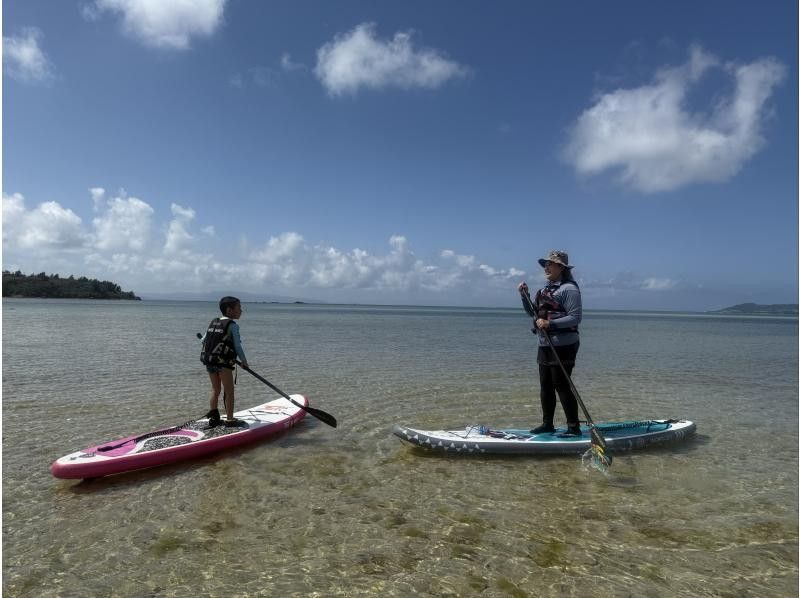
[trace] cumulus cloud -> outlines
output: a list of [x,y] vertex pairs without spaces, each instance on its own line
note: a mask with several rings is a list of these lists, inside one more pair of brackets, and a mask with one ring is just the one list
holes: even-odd
[[25,82],[47,82],[53,78],[53,67],[38,43],[43,37],[41,30],[33,27],[23,29],[20,35],[9,37],[3,36],[3,62],[5,71],[11,78]]
[[38,254],[49,251],[59,252],[67,250],[74,250],[83,247],[86,239],[81,227],[81,219],[73,212],[60,206],[56,201],[45,202],[30,210],[26,209],[24,196],[18,193],[10,195],[3,193],[3,250],[22,251],[31,251]]
[[647,277],[643,282],[641,286],[640,285],[641,290],[652,291],[659,291],[672,289],[676,287],[677,283],[674,279],[665,278]]
[[[591,107],[581,114],[570,130],[563,157],[582,175],[593,175],[609,170],[619,171],[619,180],[625,185],[642,192],[649,193],[672,190],[691,183],[727,181],[764,145],[763,126],[768,115],[767,102],[775,88],[785,77],[786,68],[773,58],[763,58],[747,64],[725,63],[698,47],[692,47],[688,61],[684,65],[659,69],[652,83],[631,89],[619,89],[600,95]],[[712,71],[726,78],[733,88],[727,96],[722,88],[714,95],[720,99],[705,107],[691,106],[688,97]]]
[[154,210],[146,202],[134,197],[127,197],[123,196],[109,199],[103,207],[100,215],[93,220],[94,232],[93,238],[96,248],[105,251],[141,251],[147,247],[150,240],[151,220]]
[[[482,261],[479,257],[445,248],[429,258],[417,255],[408,238],[400,234],[389,237],[384,250],[347,249],[308,241],[298,232],[286,231],[252,243],[244,241],[237,246],[216,236],[213,225],[205,225],[194,207],[172,203],[164,222],[156,222],[157,213],[150,204],[123,191],[109,193],[97,186],[88,191],[87,209],[93,216],[85,223],[75,212],[51,200],[31,207],[21,193],[3,194],[2,201],[4,267],[31,272],[47,271],[116,280],[125,288],[158,293],[234,288],[244,291],[323,297],[368,297],[400,302],[419,299],[456,303],[512,302],[517,282],[527,278],[531,282],[542,279],[540,270],[531,273],[512,267],[502,267]],[[592,297],[655,297],[695,288],[691,284],[652,273],[623,272],[606,279],[579,279],[582,288]],[[221,244],[223,253],[213,252]]]
[[221,24],[226,0],[97,0],[83,7],[84,17],[90,20],[97,20],[105,13],[120,15],[124,32],[147,46],[158,48],[183,50],[188,49],[192,38],[199,36],[210,36]]
[[436,88],[453,78],[466,76],[470,69],[448,59],[435,49],[414,47],[411,32],[397,32],[391,40],[378,39],[374,23],[362,23],[346,34],[336,35],[333,41],[326,44],[317,51],[317,63],[314,72],[330,95],[354,94],[361,88],[380,89],[391,86],[402,88]]
[[190,248],[193,237],[188,230],[191,223],[195,216],[195,211],[190,208],[186,208],[174,203],[170,205],[173,218],[169,225],[164,246],[164,251],[169,254],[179,252]]
[[442,251],[437,260],[427,261],[415,255],[406,237],[394,234],[388,241],[389,251],[382,255],[371,254],[358,248],[347,251],[324,245],[310,245],[297,233],[292,232],[273,237],[260,249],[251,254],[248,267],[262,283],[297,287],[325,289],[364,289],[376,291],[416,291],[445,292],[477,286],[482,288],[509,285],[509,281],[525,274],[516,268],[500,269],[482,264],[473,256],[461,255],[449,250]]
[[419,286],[418,274],[425,266],[411,253],[406,239],[401,236],[392,236],[389,241],[391,251],[385,256],[376,256],[357,248],[350,251],[344,251],[325,245],[309,245],[301,235],[294,231],[270,238],[262,248],[252,253],[249,259],[256,277],[264,283],[275,283],[286,286],[329,288],[411,289]]
[[105,200],[105,189],[100,187],[89,188],[90,195],[92,199],[95,213],[100,210]]
[[[22,269],[50,271],[55,263],[67,271],[106,278],[112,274],[130,287],[157,291],[211,288],[228,285],[248,290],[268,289],[312,294],[316,291],[365,290],[395,294],[421,291],[435,294],[489,292],[500,289],[504,295],[525,273],[514,268],[501,268],[483,263],[475,257],[446,249],[431,259],[417,257],[405,235],[389,237],[386,251],[374,253],[357,248],[347,250],[324,244],[309,243],[300,233],[291,231],[271,236],[259,245],[241,244],[241,250],[218,255],[208,252],[207,235],[214,235],[213,226],[199,227],[199,235],[195,230],[197,214],[193,208],[172,203],[168,222],[162,226],[153,223],[156,211],[142,199],[127,196],[124,190],[112,196],[99,187],[89,189],[89,199],[94,215],[87,227],[75,213],[52,201],[29,208],[21,194],[3,195],[3,233],[4,259]],[[70,250],[71,262],[65,263],[66,249]]]
[[679,281],[671,278],[665,277],[648,276],[633,272],[621,272],[608,279],[594,279],[581,281],[582,287],[594,289],[608,289],[618,291],[638,291],[653,292],[674,290],[678,290],[687,286]]

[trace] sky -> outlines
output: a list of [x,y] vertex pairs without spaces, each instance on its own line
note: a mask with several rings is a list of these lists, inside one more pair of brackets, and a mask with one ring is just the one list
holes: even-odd
[[566,250],[582,291],[584,309],[712,310],[743,302],[786,303],[798,302],[798,9],[796,1],[682,0],[656,2],[442,1],[70,0],[3,2],[2,268],[111,280],[145,298],[212,297],[223,291],[251,299],[286,298],[326,302],[507,307],[519,305],[518,282],[540,287],[545,279],[537,261],[552,249]]

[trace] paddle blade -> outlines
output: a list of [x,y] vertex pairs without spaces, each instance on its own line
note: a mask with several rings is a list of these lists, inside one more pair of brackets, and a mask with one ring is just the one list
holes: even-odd
[[608,452],[604,438],[599,432],[596,427],[591,426],[591,447],[589,451],[591,455],[593,467],[604,473],[608,470],[613,460],[612,455]]
[[337,426],[337,421],[335,417],[328,413],[324,411],[315,408],[309,407],[302,407],[306,412],[316,418],[330,426],[336,428]]
[[591,434],[591,444],[594,446],[598,446],[604,452],[606,452],[606,443],[603,437],[599,431],[596,426],[591,426],[590,432]]

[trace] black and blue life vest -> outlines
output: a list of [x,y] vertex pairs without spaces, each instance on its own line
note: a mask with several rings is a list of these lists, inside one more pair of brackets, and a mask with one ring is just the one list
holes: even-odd
[[229,319],[214,318],[210,323],[208,327],[204,338],[200,356],[201,362],[207,366],[213,366],[230,368],[234,368],[236,361],[236,354],[229,328],[233,320]]
[[[556,297],[555,294],[560,287],[562,283],[550,283],[545,287],[537,291],[534,301],[534,310],[537,318],[548,320],[552,320],[564,317],[568,315],[561,304]],[[566,328],[559,328],[558,332],[578,332],[578,326]],[[562,282],[568,283],[576,284],[571,280]]]

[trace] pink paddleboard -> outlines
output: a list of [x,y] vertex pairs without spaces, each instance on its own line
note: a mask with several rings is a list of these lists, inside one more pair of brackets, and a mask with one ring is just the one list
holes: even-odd
[[[99,444],[67,455],[56,460],[51,466],[51,472],[56,478],[73,479],[92,478],[162,465],[209,454],[270,437],[292,427],[305,416],[306,412],[282,397],[261,405],[236,412],[235,417],[246,422],[241,427],[209,426],[206,418],[189,422],[178,429],[170,428]],[[291,398],[300,405],[308,406],[307,398],[295,393]]]

